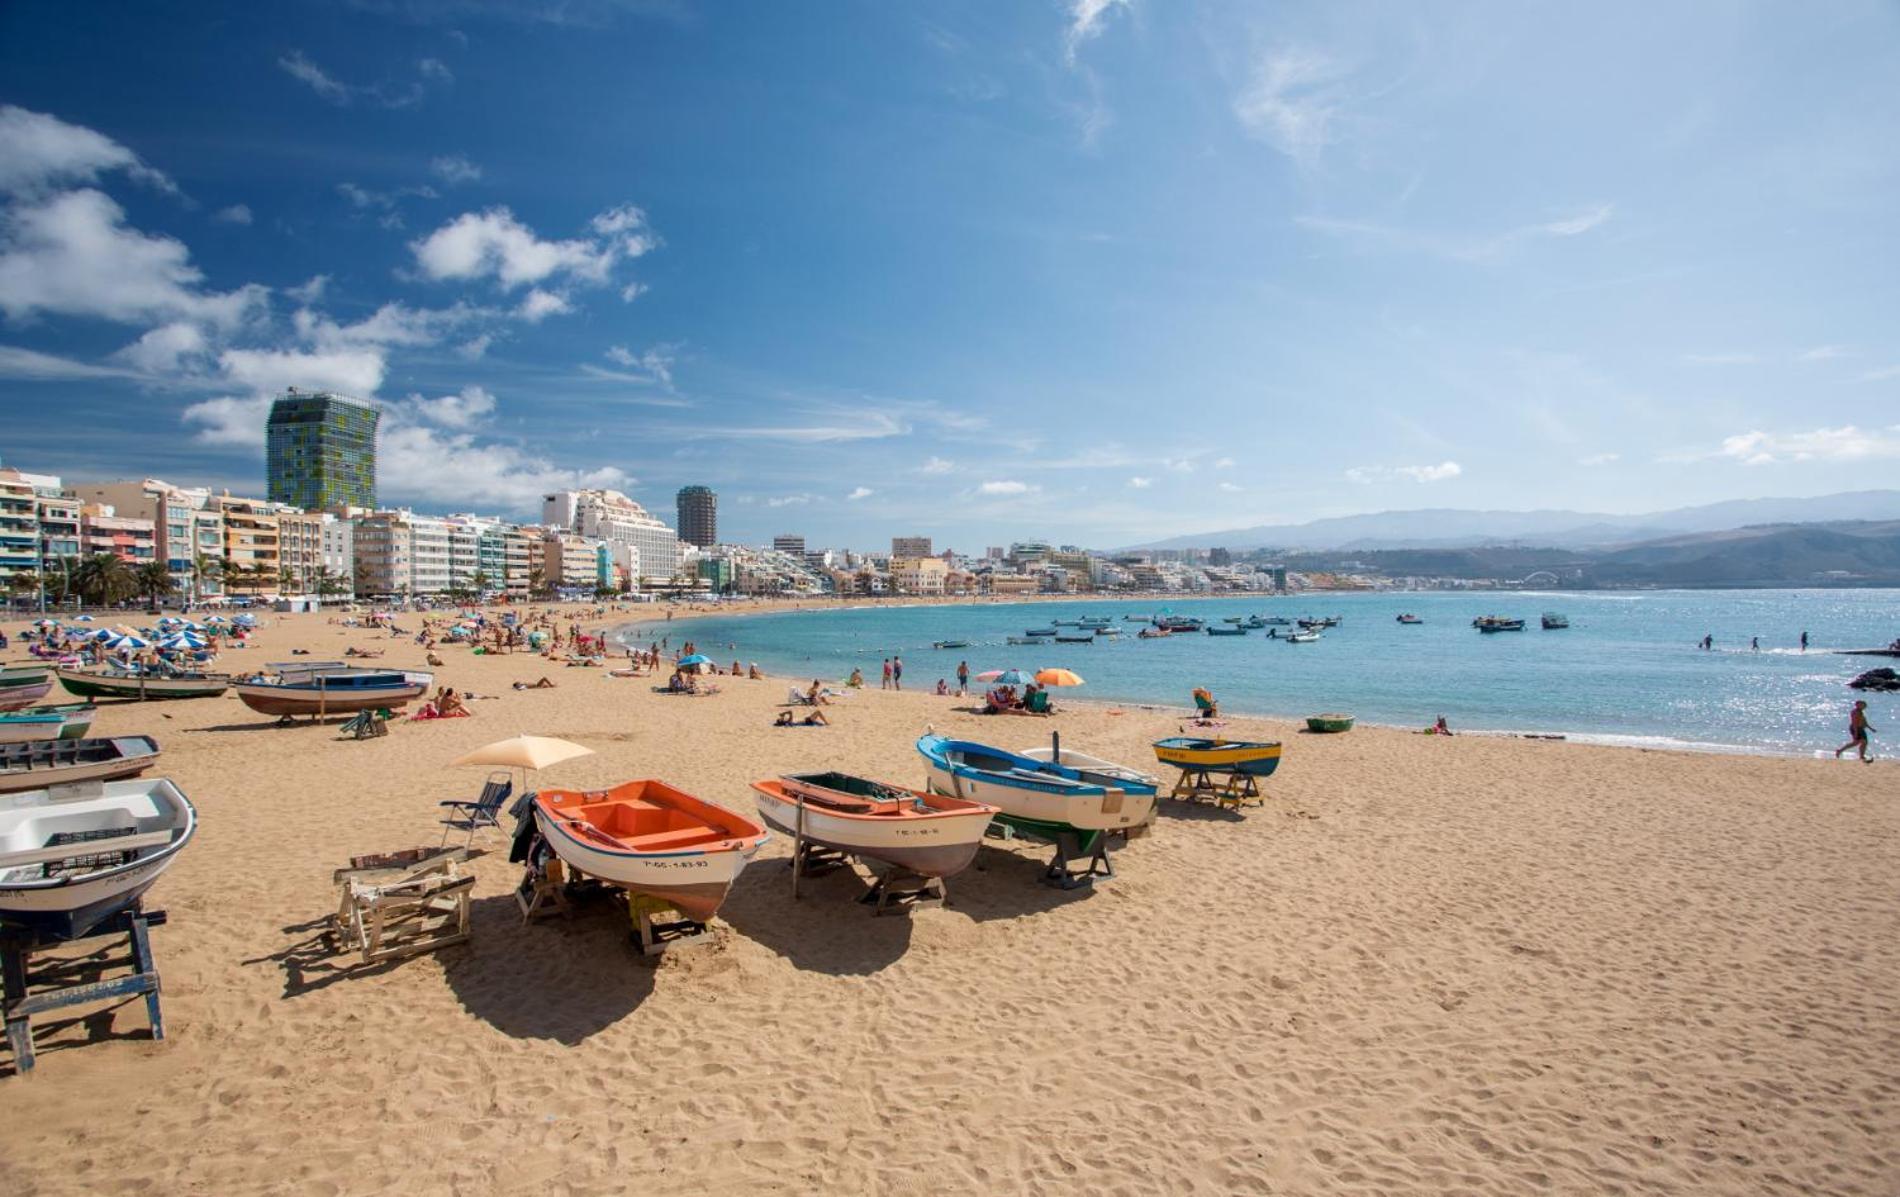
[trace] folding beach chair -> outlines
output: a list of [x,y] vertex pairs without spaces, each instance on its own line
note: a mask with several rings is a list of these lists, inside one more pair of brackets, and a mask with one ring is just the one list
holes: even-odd
[[498,814],[512,793],[512,783],[509,772],[503,770],[490,774],[477,800],[450,800],[439,803],[440,807],[451,808],[458,812],[441,821],[445,829],[441,842],[445,845],[449,834],[455,830],[464,830],[467,834],[466,843],[472,844],[474,832],[484,827],[499,827]]

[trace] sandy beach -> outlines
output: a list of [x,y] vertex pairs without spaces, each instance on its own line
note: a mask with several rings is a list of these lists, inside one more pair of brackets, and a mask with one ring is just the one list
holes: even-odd
[[[718,679],[722,694],[693,700],[527,654],[481,657],[448,647],[437,680],[479,694],[472,719],[395,723],[386,739],[339,741],[335,723],[278,728],[232,699],[102,706],[93,735],[150,733],[202,818],[202,833],[149,897],[171,920],[154,934],[170,1037],[150,1042],[141,1004],[43,1026],[36,1074],[0,1080],[0,1180],[11,1194],[218,1193],[1384,1193],[1892,1194],[1900,1190],[1900,767],[1359,730],[1318,738],[1282,721],[1234,719],[1223,734],[1286,741],[1266,804],[1241,816],[1167,803],[1153,834],[1116,851],[1117,876],[1088,892],[1039,885],[1044,849],[991,845],[950,885],[951,907],[877,919],[853,902],[863,884],[834,873],[790,899],[786,841],[776,837],[738,881],[712,944],[642,961],[612,905],[524,927],[501,834],[482,835],[472,944],[369,969],[320,945],[320,922],[336,905],[330,873],[352,855],[436,842],[439,800],[473,797],[484,770],[446,767],[467,749],[523,731],[564,737],[595,751],[542,777],[576,789],[653,776],[750,814],[752,779],[827,767],[921,785],[914,739],[927,726],[1020,749],[1061,730],[1065,745],[1145,767],[1177,715],[1090,704],[1048,720],[983,718],[964,700],[869,691],[839,702],[830,729],[769,727],[791,679]],[[425,667],[420,645],[281,614],[225,666],[381,646],[386,666]],[[556,689],[512,691],[546,674]]]

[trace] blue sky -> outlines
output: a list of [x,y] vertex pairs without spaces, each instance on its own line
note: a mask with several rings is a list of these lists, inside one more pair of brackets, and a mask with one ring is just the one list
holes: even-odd
[[725,5],[601,0],[365,0],[183,8],[15,2],[0,9],[0,452],[8,464],[81,478],[152,473],[178,482],[262,488],[262,404],[286,383],[340,388],[384,403],[384,501],[531,515],[544,488],[615,484],[669,517],[678,485],[715,486],[726,537],[867,545],[916,531],[965,549],[1033,535],[1106,546],[1169,534],[1379,509],[1446,506],[1637,511],[1734,497],[1813,494],[1892,484],[1900,436],[1900,10],[1891,5],[1218,4],[1145,0]]

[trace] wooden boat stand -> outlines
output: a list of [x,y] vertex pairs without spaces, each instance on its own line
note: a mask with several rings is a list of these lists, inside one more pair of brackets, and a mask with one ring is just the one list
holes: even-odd
[[524,925],[553,915],[571,916],[571,907],[567,896],[563,862],[557,857],[550,857],[543,866],[538,867],[532,863],[527,865],[521,882],[515,891],[515,899],[522,913]]
[[658,956],[673,947],[692,945],[709,941],[712,935],[707,925],[684,917],[670,904],[651,896],[626,892],[626,898],[632,930],[632,938],[645,957]]
[[366,965],[467,942],[470,937],[471,895],[477,878],[472,874],[463,875],[457,866],[473,854],[467,849],[420,848],[381,856],[352,858],[350,867],[333,871],[333,879],[340,887],[339,907],[333,918],[329,936],[343,950],[358,949]]
[[[165,924],[167,917],[164,911],[145,911],[136,905],[108,919],[87,936],[73,940],[46,940],[27,935],[0,936],[0,973],[4,978],[4,1011],[6,1036],[14,1058],[16,1074],[29,1075],[36,1065],[31,1017],[38,1014],[99,1001],[144,996],[153,1039],[165,1038],[160,1003],[160,982],[149,940],[148,927]],[[82,971],[100,971],[119,963],[129,964],[133,971],[127,976],[78,983],[34,993],[29,990],[28,958],[32,953],[56,946],[123,934],[128,939],[129,957],[115,961],[105,955],[111,949],[102,948],[82,958],[58,960],[42,970],[43,977],[58,978]]]
[[1114,878],[1115,873],[1108,854],[1107,834],[1097,834],[1093,851],[1086,855],[1084,862],[1078,867],[1077,858],[1083,855],[1080,848],[1080,835],[1074,832],[1060,832],[1055,839],[1055,852],[1044,872],[1044,882],[1066,890],[1092,885],[1096,877]]
[[1220,770],[1194,766],[1182,766],[1179,778],[1168,795],[1170,799],[1195,802],[1210,801],[1220,807],[1237,811],[1247,805],[1265,805],[1255,775],[1234,770]]
[[[947,890],[942,878],[931,878],[887,865],[882,871],[872,869],[877,879],[870,889],[857,900],[862,904],[873,906],[874,916],[906,912],[918,908],[940,907],[947,902]],[[793,854],[790,861],[792,877],[792,894],[795,900],[799,895],[799,883],[804,876],[823,874],[849,864],[850,855],[840,850],[821,845],[796,834]],[[802,826],[804,806],[799,804],[799,819]]]

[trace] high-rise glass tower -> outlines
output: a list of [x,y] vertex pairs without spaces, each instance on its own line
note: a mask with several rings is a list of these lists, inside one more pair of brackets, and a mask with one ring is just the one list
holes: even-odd
[[325,392],[303,392],[291,387],[272,407],[267,426],[267,471],[269,500],[314,510],[343,506],[375,508],[376,436],[380,412],[368,404]]
[[717,523],[716,519],[717,497],[714,491],[705,486],[694,485],[681,488],[676,495],[677,513],[677,525],[680,539],[700,547],[708,547],[717,543]]

